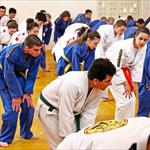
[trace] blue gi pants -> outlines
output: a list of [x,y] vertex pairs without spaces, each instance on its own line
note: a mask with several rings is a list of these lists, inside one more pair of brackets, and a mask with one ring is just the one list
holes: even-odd
[[138,116],[143,116],[148,117],[150,112],[150,91],[147,90],[144,84],[140,83],[138,84],[139,92],[139,109],[137,115]]
[[46,67],[46,51],[42,48],[41,52],[41,56],[40,67],[43,69],[47,68]]
[[[11,143],[14,137],[16,131],[18,116],[18,112],[12,110],[12,98],[10,94],[8,89],[6,88],[0,90],[0,93],[3,105],[5,111],[2,116],[2,121],[3,121],[1,129],[0,137],[0,141],[3,142]],[[34,115],[34,108],[28,107],[26,101],[24,101],[21,105],[20,122],[20,136],[24,138],[24,139],[28,139],[32,137],[33,135],[31,131],[30,131]],[[24,80],[25,79],[21,78],[19,79],[18,79],[21,86],[25,85],[23,84]]]

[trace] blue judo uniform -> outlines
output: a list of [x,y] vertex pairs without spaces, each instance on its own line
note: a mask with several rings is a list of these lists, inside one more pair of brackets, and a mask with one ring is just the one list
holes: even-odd
[[65,21],[61,18],[60,17],[56,19],[55,23],[54,36],[54,42],[56,43],[60,37],[64,34],[66,28],[71,24],[71,20]]
[[[42,39],[44,44],[48,45],[50,41],[52,30],[52,25],[50,21],[48,24],[43,26],[43,35]],[[46,67],[46,51],[43,47],[41,53],[41,60],[40,64],[41,68],[45,69]]]
[[150,15],[145,21],[144,25],[145,23],[145,27],[150,21]]
[[137,116],[143,116],[148,117],[150,112],[150,91],[148,91],[147,86],[148,84],[150,87],[150,40],[149,40],[147,45],[147,49],[145,59],[143,73],[142,82],[138,84],[139,92],[139,108]]
[[88,25],[90,24],[91,20],[90,18],[85,18],[85,14],[78,14],[74,21],[72,22],[75,23],[84,23]]
[[[36,78],[37,75],[40,62],[40,56],[39,56],[35,58],[30,55],[26,56],[24,53],[23,48],[23,42],[22,44],[12,45],[6,48],[2,51],[0,53],[0,94],[5,112],[3,113],[2,118],[3,123],[2,124],[0,135],[0,141],[3,142],[11,143],[14,137],[16,130],[18,116],[18,112],[12,110],[12,99],[14,98],[23,97],[24,94],[29,94],[33,93],[33,88]],[[27,102],[25,101],[21,103],[21,107],[22,109],[20,115],[20,136],[26,139],[31,138],[33,135],[31,131],[30,130],[32,124],[34,113],[34,108],[30,107],[28,109]]]
[[88,70],[92,63],[95,57],[94,54],[95,56],[95,49],[88,49],[86,46],[85,42],[84,41],[80,44],[82,45],[76,44],[69,46],[65,47],[64,50],[64,54],[59,59],[57,64],[56,71],[57,76],[63,75],[65,73],[69,71],[79,71],[81,70],[80,65],[80,63],[84,61],[84,70]]
[[137,31],[138,27],[136,27],[136,21],[132,20],[129,20],[127,23],[127,28],[124,34],[124,39],[134,38],[133,37],[135,32]]
[[96,20],[92,21],[89,25],[89,26],[92,30],[96,30],[102,25],[103,25],[107,24],[107,20]]

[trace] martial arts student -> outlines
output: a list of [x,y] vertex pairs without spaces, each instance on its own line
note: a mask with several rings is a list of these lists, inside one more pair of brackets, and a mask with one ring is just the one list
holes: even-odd
[[123,20],[119,20],[113,25],[104,25],[100,26],[97,30],[101,37],[101,40],[96,49],[95,54],[95,58],[106,57],[106,52],[108,48],[112,45],[112,43],[119,40],[123,40],[124,38],[124,36],[122,36],[124,33],[126,29],[126,22]]
[[111,80],[116,71],[115,67],[112,64],[108,59],[99,58],[95,60],[88,71],[72,71],[65,74],[59,77],[46,86],[42,91],[39,98],[37,106],[37,113],[41,123],[43,130],[46,135],[49,145],[51,149],[55,149],[60,142],[68,135],[72,133],[76,132],[86,126],[94,123],[99,102],[102,92],[105,88],[111,84]]
[[1,27],[0,32],[0,51],[7,46],[8,46],[12,38],[12,37],[15,33],[16,32],[18,31],[18,25],[16,21],[14,20],[10,20],[7,22],[7,26],[5,26]]
[[40,62],[40,56],[42,44],[41,40],[35,35],[29,35],[25,40],[25,41],[26,42],[15,45],[11,45],[0,52],[0,94],[2,101],[3,106],[5,111],[2,116],[2,125],[0,135],[0,146],[2,147],[6,147],[13,141],[16,130],[17,122],[18,118],[18,114],[21,107],[20,118],[20,136],[25,139],[37,138],[37,135],[36,135],[31,132],[31,128],[34,114],[34,108],[31,95],[33,93],[33,89]]
[[15,20],[19,26],[19,18],[17,16],[17,10],[14,8],[10,8],[9,11],[8,17],[6,14],[5,19],[4,18],[2,22],[4,23],[2,23],[4,27],[5,26],[6,26],[8,21],[11,20]]
[[138,118],[133,118],[118,120],[111,120],[101,121],[97,123],[87,127],[76,133],[73,133],[68,136],[58,145],[57,150],[67,150],[65,149],[72,150],[77,150],[81,149],[88,150],[150,150],[150,119],[145,117],[136,117]]
[[142,116],[149,117],[150,109],[150,40],[149,40],[147,45],[147,49],[145,58],[144,67],[143,71],[142,82],[138,84],[139,94],[139,103],[137,116]]
[[139,28],[135,33],[134,38],[132,38],[122,41],[115,42],[107,51],[107,58],[109,58],[113,64],[117,67],[117,72],[115,76],[113,77],[112,84],[109,88],[116,102],[116,106],[115,119],[119,119],[130,118],[135,116],[135,100],[136,100],[134,87],[133,82],[141,82],[143,70],[144,60],[145,57],[147,44],[146,43],[149,38],[149,30],[146,28]]
[[54,36],[54,41],[56,44],[59,39],[64,33],[66,28],[71,24],[71,20],[69,11],[66,11],[62,12],[62,13],[55,21]]
[[76,39],[77,37],[77,33],[78,35],[79,29],[83,28],[81,27],[85,27],[89,28],[90,27],[86,24],[82,23],[76,23],[69,25],[66,29],[64,35],[60,37],[60,38],[55,45],[52,50],[52,54],[56,55],[55,56],[56,62],[58,62],[59,58],[62,56],[64,47],[66,47],[68,43]]
[[6,26],[5,25],[5,21],[6,21],[8,16],[6,14],[6,7],[4,6],[0,6],[0,27]]
[[[126,29],[126,22],[123,20],[119,20],[113,25],[104,25],[100,26],[97,30],[101,37],[100,43],[98,45],[95,51],[95,58],[99,58],[104,57],[105,59],[106,55],[106,52],[109,47],[116,41],[123,40],[124,38],[124,36],[123,35]],[[105,93],[103,96],[103,100],[109,100],[108,95],[108,88],[107,90],[106,88]]]
[[25,32],[19,31],[15,33],[14,33],[11,39],[10,44],[16,44],[24,42],[26,37],[29,35],[34,34],[34,35],[38,35],[39,31],[39,26],[35,21],[34,23],[34,19],[33,22],[32,22],[28,24],[27,22],[27,31]]
[[63,75],[65,73],[69,71],[77,71],[81,70],[80,63],[84,62],[83,68],[84,70],[88,70],[94,59],[95,49],[97,46],[100,40],[100,36],[98,32],[93,30],[91,30],[87,28],[82,28],[81,35],[81,36],[72,42],[67,45],[63,50],[64,50],[62,55],[59,59],[56,68],[56,72],[57,76]]
[[42,51],[42,56],[40,65],[43,70],[43,71],[48,72],[51,70],[47,69],[46,64],[46,46],[49,44],[51,36],[52,30],[51,15],[50,14],[45,12],[46,17],[47,21],[44,23],[43,28],[43,43],[44,43]]
[[[38,12],[35,17],[35,21],[39,26],[40,29],[39,30],[38,36],[41,40],[42,42],[43,40],[43,25],[46,21],[46,15],[43,13]],[[26,33],[27,31],[27,22],[25,19],[19,26],[19,31],[23,33]]]
[[89,9],[85,10],[85,12],[83,15],[82,13],[78,14],[74,21],[72,22],[75,23],[84,23],[88,25],[89,25],[91,21],[92,11]]

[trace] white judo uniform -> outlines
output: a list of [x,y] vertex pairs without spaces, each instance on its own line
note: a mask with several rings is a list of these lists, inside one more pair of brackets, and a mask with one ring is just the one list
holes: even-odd
[[109,47],[116,41],[123,40],[124,38],[124,34],[121,36],[116,36],[114,32],[113,25],[103,25],[101,26],[97,29],[98,34],[99,33],[101,37],[101,38],[99,43],[95,51],[95,56],[96,60],[98,58],[105,58],[106,56],[106,52]]
[[15,33],[12,35],[11,41],[10,39],[10,44],[15,44],[24,42],[26,37],[28,36],[27,31],[23,32],[21,31],[19,31]]
[[15,20],[17,23],[18,24],[19,24],[19,20],[18,16],[14,17],[16,18],[10,19],[9,16],[5,15],[1,18],[0,22],[0,26],[7,26],[7,22],[10,20]]
[[[97,29],[98,34],[99,33],[101,37],[101,38],[99,43],[95,51],[95,59],[100,58],[105,58],[106,56],[106,52],[109,47],[116,41],[122,40],[124,39],[124,35],[120,36],[120,37],[115,35],[113,27],[113,25],[103,25],[101,26]],[[107,88],[104,93],[103,96],[103,98],[108,98],[108,88]]]
[[9,46],[9,43],[11,39],[12,36],[10,35],[8,31],[8,27],[6,26],[4,26],[0,28],[0,50],[1,52],[2,48],[5,48],[8,44]]
[[48,104],[49,103],[56,108],[51,111],[49,111],[49,107],[44,103],[42,102],[41,97],[39,98],[36,111],[41,123],[43,129],[47,137],[49,145],[54,150],[57,146],[62,140],[65,137],[71,133],[76,132],[76,126],[75,115],[81,114],[80,121],[80,127],[81,129],[88,125],[93,124],[95,121],[96,114],[98,106],[99,100],[100,100],[102,91],[98,89],[93,88],[89,94],[88,93],[89,88],[88,83],[89,85],[88,80],[87,71],[71,71],[64,75],[59,77],[48,85],[46,86],[42,92],[43,97],[47,100]]
[[52,54],[55,53],[56,61],[57,63],[59,59],[62,55],[64,47],[66,47],[67,43],[72,40],[76,39],[78,31],[75,30],[82,28],[80,27],[86,27],[90,28],[89,27],[87,24],[81,23],[76,23],[69,25],[66,29],[64,35],[60,37],[60,38],[55,45],[52,50]]
[[[135,49],[133,46],[133,38],[129,39],[122,41],[115,42],[107,51],[107,53],[106,55],[116,67],[117,71],[116,75],[114,75],[112,80],[112,84],[109,88],[115,99],[116,103],[116,112],[115,117],[116,119],[120,119],[134,117],[135,113],[135,100],[136,100],[134,92],[132,92],[132,96],[129,100],[128,96],[127,99],[123,94],[125,91],[123,83],[124,81],[125,83],[126,79],[123,72],[121,68],[122,66],[129,67],[131,71],[132,81],[135,82],[141,82],[143,70],[144,60],[146,52],[146,48],[147,46],[146,44],[143,48]],[[119,58],[120,58],[120,65],[118,66],[117,66]],[[120,50],[122,50],[122,54],[121,57],[119,57],[120,53]]]
[[146,27],[150,30],[150,22],[149,22]]
[[[19,24],[19,32],[22,33],[26,33],[27,35],[27,25],[26,20],[24,20],[20,23],[22,24]],[[41,25],[39,29],[38,37],[42,40],[40,41],[43,41],[43,25]]]
[[[68,136],[58,145],[57,150],[67,150],[65,149],[73,150],[77,149],[100,150],[109,150],[107,149],[114,150],[128,150],[132,147],[136,147],[136,150],[146,150],[148,140],[150,133],[150,119],[145,117],[139,117],[135,118],[132,118],[122,121],[119,123],[111,121],[103,121],[96,124],[98,125],[92,128],[96,130],[94,131],[93,132],[91,128],[92,134],[87,134],[88,129],[83,129],[77,133],[73,133]],[[120,124],[120,128],[119,125],[119,124]]]

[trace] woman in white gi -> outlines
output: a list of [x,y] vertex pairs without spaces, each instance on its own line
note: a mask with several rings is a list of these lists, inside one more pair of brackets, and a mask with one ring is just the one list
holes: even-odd
[[60,38],[57,42],[52,50],[52,54],[54,54],[56,59],[56,62],[58,62],[59,58],[62,56],[64,47],[66,47],[67,44],[73,40],[75,40],[77,36],[77,34],[80,28],[85,27],[89,28],[90,27],[86,24],[82,23],[76,23],[69,25],[66,29],[64,35],[60,37]]
[[[95,51],[95,58],[105,58],[106,56],[107,49],[116,41],[123,40],[124,38],[124,32],[126,29],[126,23],[125,21],[120,19],[121,20],[115,21],[117,22],[113,25],[104,25],[100,26],[97,30],[101,37],[101,39]],[[103,100],[106,99],[104,100],[109,100],[108,95],[108,89],[106,89],[102,98]]]
[[138,118],[134,118],[119,120],[112,120],[102,121],[95,124],[76,133],[71,134],[68,136],[58,145],[57,150],[67,150],[65,149],[72,150],[81,150],[79,149],[86,150],[150,150],[150,119],[145,117],[136,117]]
[[41,123],[43,129],[46,135],[51,149],[55,149],[60,142],[69,134],[81,129],[86,126],[95,122],[95,119],[99,101],[103,90],[111,84],[111,80],[116,71],[116,70],[112,63],[107,59],[100,58],[95,60],[88,72],[86,71],[72,71],[65,74],[59,77],[55,80],[46,86],[42,92],[41,92],[37,107],[37,113]]
[[[130,90],[133,89],[133,82],[141,82],[142,75],[143,71],[144,60],[146,52],[146,47],[147,47],[146,43],[149,38],[149,32],[148,28],[139,28],[135,33],[134,38],[129,39],[122,41],[117,42],[115,43],[108,49],[107,54],[107,58],[109,58],[113,64],[117,67],[117,72],[112,81],[112,85],[110,86],[110,90],[114,97],[116,102],[116,110],[115,117],[116,119],[120,119],[134,117],[135,113],[135,99],[136,101],[134,90]],[[129,76],[126,78],[122,69],[123,67],[130,70],[128,71],[131,73],[131,77]],[[127,78],[131,78],[128,80],[127,82]],[[132,82],[131,80],[132,77]]]

